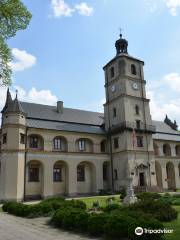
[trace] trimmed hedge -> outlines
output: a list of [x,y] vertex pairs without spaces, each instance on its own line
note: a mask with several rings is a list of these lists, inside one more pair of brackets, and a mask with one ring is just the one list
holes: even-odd
[[142,192],[137,194],[136,193],[136,197],[141,200],[156,200],[161,198],[161,195],[157,193],[149,192]]
[[22,203],[12,202],[8,202],[4,204],[2,208],[3,210],[4,211],[17,216],[25,217],[34,218],[42,216],[48,216],[52,214],[55,210],[60,209],[68,208],[68,207],[86,210],[86,204],[83,202],[79,200],[66,201],[62,198],[52,198],[42,201],[41,203],[33,205],[27,205]]
[[166,222],[171,221],[178,218],[177,217],[178,213],[177,212],[169,203],[163,202],[162,203],[161,199],[159,200],[154,201],[150,200],[142,200],[130,205],[128,208],[131,210],[138,211],[142,211],[145,213],[150,214],[155,218],[160,221],[162,221]]

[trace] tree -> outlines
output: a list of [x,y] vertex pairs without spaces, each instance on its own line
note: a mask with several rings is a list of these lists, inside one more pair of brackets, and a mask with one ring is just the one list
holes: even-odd
[[11,74],[12,72],[9,63],[12,59],[11,51],[6,42],[8,39],[15,36],[17,31],[26,29],[30,21],[32,16],[31,14],[20,0],[0,0],[0,85],[9,85],[11,82]]

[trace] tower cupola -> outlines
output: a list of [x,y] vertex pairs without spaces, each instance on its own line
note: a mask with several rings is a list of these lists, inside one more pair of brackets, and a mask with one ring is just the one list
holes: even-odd
[[122,38],[122,34],[120,34],[120,38],[116,41],[115,45],[117,53],[117,55],[122,54],[120,53],[124,53],[128,54],[128,41],[127,40]]

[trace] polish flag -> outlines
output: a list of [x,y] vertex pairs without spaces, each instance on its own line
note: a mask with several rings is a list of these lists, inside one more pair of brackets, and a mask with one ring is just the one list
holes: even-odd
[[135,147],[136,143],[136,133],[134,127],[133,129],[132,135],[132,139],[133,149]]

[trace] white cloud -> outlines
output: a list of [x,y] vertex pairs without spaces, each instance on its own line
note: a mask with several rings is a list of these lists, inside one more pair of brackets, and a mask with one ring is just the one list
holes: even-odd
[[175,91],[180,92],[180,74],[176,73],[172,73],[165,75],[164,80],[165,84],[166,82],[170,88]]
[[82,2],[82,3],[75,5],[75,7],[79,14],[82,15],[88,16],[92,15],[94,10],[93,9],[92,7],[88,6],[89,5],[85,2]]
[[11,62],[10,65],[13,71],[22,71],[31,67],[36,64],[36,57],[28,53],[24,50],[20,50],[16,48],[13,48],[12,51],[12,56],[13,54],[14,61]]
[[64,0],[51,0],[51,6],[53,10],[54,14],[55,17],[59,17],[63,16],[68,17],[72,16],[72,14],[75,10],[72,8],[66,3],[65,2]]
[[177,8],[179,8],[180,6],[180,0],[164,0],[166,4],[166,5],[169,9],[170,10],[170,14],[173,16],[176,16],[177,14]]
[[79,4],[75,4],[74,6],[70,6],[69,4],[64,1],[66,0],[51,0],[51,7],[53,10],[54,17],[58,18],[63,17],[71,17],[74,12],[78,12],[78,14],[86,16],[91,16],[94,10],[92,6],[91,8],[86,2],[82,2]]
[[[39,90],[39,92],[36,88],[32,87],[29,91],[27,91],[22,88],[18,86],[15,86],[11,92],[13,98],[14,98],[16,93],[15,92],[16,88],[18,91],[18,98],[20,101],[24,101],[36,103],[48,105],[56,105],[56,103],[58,100],[57,96],[53,95],[50,90]],[[0,105],[0,110],[2,109],[5,103],[6,97],[7,88],[3,87],[0,92],[0,100],[1,98]]]

